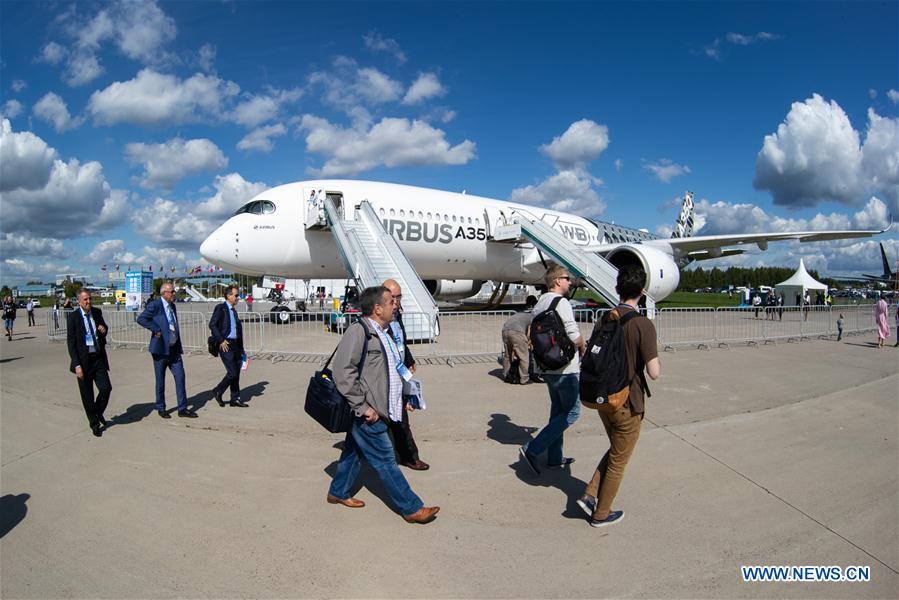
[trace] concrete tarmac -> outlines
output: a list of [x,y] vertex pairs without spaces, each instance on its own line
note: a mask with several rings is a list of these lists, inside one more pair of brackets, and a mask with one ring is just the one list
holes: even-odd
[[[314,364],[253,361],[241,379],[248,408],[218,407],[209,391],[224,373],[220,361],[202,354],[185,357],[188,395],[200,418],[161,420],[153,410],[154,382],[150,355],[130,348],[111,352],[112,426],[97,440],[87,426],[64,344],[46,342],[44,328],[27,328],[19,318],[14,341],[0,340],[0,491],[2,495],[0,594],[4,598],[221,598],[367,597],[384,598],[587,598],[610,597],[721,598],[899,598],[899,348],[874,349],[872,336],[662,354],[662,378],[654,383],[641,436],[614,507],[627,511],[623,523],[604,529],[590,528],[575,502],[608,444],[597,414],[585,409],[565,438],[565,454],[578,459],[569,470],[546,470],[534,477],[518,459],[518,447],[547,422],[548,402],[545,385],[510,386],[499,381],[496,363],[421,366],[428,410],[412,415],[412,427],[429,472],[403,471],[425,503],[442,506],[436,521],[424,526],[407,524],[392,509],[371,470],[363,468],[358,495],[368,506],[353,510],[324,502],[343,436],[327,433],[303,413],[303,399]],[[745,583],[739,567],[753,565],[870,566],[870,582]],[[174,408],[173,381],[169,378],[168,407]]]

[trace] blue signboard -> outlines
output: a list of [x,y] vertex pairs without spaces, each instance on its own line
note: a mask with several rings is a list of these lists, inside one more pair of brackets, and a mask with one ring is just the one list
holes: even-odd
[[125,302],[127,311],[136,311],[140,310],[142,303],[149,297],[153,290],[153,273],[149,271],[130,271],[125,274],[125,289],[126,295]]

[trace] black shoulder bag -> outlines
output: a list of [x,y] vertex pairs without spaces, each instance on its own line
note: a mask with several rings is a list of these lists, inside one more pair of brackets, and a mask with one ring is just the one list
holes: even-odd
[[[353,416],[348,401],[338,390],[333,380],[332,371],[327,368],[336,353],[336,347],[321,370],[316,372],[311,378],[307,388],[305,404],[305,412],[331,433],[347,432],[352,422]],[[360,377],[368,350],[369,332],[367,327],[359,321],[365,332],[365,336],[362,353],[358,366]]]

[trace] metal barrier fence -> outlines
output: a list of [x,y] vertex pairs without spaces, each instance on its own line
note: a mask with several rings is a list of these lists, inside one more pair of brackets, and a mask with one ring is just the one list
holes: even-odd
[[[660,349],[721,346],[737,343],[765,343],[837,335],[836,320],[841,313],[844,318],[844,334],[848,335],[874,330],[873,305],[830,307],[787,307],[768,310],[763,307],[665,308],[657,310],[654,321]],[[279,360],[322,360],[332,352],[350,321],[350,316],[329,313],[277,311],[239,313],[242,323],[245,351],[255,356]],[[444,312],[437,314],[433,329],[440,333],[436,338],[428,340],[409,340],[412,353],[419,359],[450,363],[470,359],[482,359],[502,355],[501,328],[506,319],[513,315],[513,311],[489,311],[485,312]],[[111,346],[135,346],[146,349],[150,333],[137,323],[137,312],[109,311],[103,314],[108,327],[108,341]],[[208,326],[209,312],[179,311],[178,316],[182,346],[186,352],[205,352],[210,332]],[[51,311],[47,316],[47,335],[49,340],[65,340],[68,311],[60,310],[57,320]],[[580,309],[573,312],[581,333],[586,339],[605,310]],[[432,317],[426,314],[404,313],[403,318],[408,330],[427,331],[432,324],[421,322]]]

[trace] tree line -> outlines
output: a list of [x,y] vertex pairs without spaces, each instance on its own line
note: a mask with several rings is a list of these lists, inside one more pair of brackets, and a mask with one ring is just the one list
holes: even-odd
[[[730,285],[757,288],[762,285],[773,286],[786,280],[794,274],[796,268],[784,267],[729,267],[723,270],[717,267],[707,270],[700,267],[695,269],[684,269],[680,275],[680,283],[677,291],[693,291],[700,288],[725,288]],[[833,279],[819,276],[817,270],[808,270],[809,274],[817,280],[831,288],[840,289],[841,285]]]

